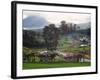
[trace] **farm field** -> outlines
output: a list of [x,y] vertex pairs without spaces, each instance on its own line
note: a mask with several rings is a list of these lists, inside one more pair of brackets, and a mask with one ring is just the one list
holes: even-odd
[[42,68],[40,69],[47,68],[56,68],[69,67],[81,67],[90,66],[91,65],[90,62],[73,62],[75,63],[68,62],[70,63],[64,62],[54,62],[50,63],[24,63],[23,65],[23,69],[26,69],[24,70],[29,69],[38,69]]

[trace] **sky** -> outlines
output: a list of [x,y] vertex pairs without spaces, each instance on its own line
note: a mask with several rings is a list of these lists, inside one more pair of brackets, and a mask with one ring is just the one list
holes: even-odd
[[86,23],[90,22],[91,18],[91,15],[90,14],[78,13],[72,12],[74,13],[68,12],[64,13],[66,12],[62,13],[58,12],[48,12],[44,11],[46,12],[42,11],[23,11],[23,26],[24,28],[28,28],[29,27],[30,28],[35,27],[33,28],[37,27],[41,27],[41,28],[46,25],[52,23],[57,24],[55,25],[60,25],[60,22],[63,20],[67,21],[65,22],[68,23],[72,23],[79,24]]

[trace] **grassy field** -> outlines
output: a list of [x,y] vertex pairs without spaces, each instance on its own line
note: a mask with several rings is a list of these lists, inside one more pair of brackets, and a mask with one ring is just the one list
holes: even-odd
[[82,62],[78,63],[80,62],[76,63],[68,63],[64,62],[61,62],[57,63],[24,63],[23,65],[23,69],[35,69],[48,68],[55,68],[68,67],[79,67],[90,66],[91,65],[90,62],[84,62],[80,63]]

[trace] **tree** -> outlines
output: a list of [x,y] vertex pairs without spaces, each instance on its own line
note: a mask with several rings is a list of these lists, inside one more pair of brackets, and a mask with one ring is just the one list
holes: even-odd
[[32,46],[36,45],[36,40],[37,42],[35,35],[36,37],[36,32],[29,30],[23,30],[23,46],[28,47],[34,47]]
[[36,48],[45,47],[44,40],[43,42],[42,36],[42,32],[38,32],[31,30],[23,30],[23,46],[25,47],[32,48]]
[[59,30],[55,27],[55,24],[50,24],[49,26],[45,26],[45,28],[43,30],[43,38],[44,38],[47,49],[53,51],[54,49],[55,51],[58,43],[59,34]]
[[66,23],[66,21],[62,20],[64,21],[61,21],[60,29],[62,34],[66,34],[73,31],[76,31],[76,27],[77,25],[73,23]]
[[62,22],[61,20],[61,24],[60,27],[62,35],[63,34],[67,34],[65,33],[69,32],[69,30],[68,26],[64,20]]

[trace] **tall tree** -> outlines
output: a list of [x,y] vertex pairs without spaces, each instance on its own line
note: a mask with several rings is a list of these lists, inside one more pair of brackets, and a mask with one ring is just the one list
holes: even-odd
[[64,20],[62,22],[61,20],[60,30],[61,28],[61,33],[64,34],[65,34],[69,31],[68,26]]
[[53,51],[54,49],[55,51],[58,43],[59,34],[59,30],[56,28],[55,24],[50,24],[49,26],[45,26],[45,28],[43,30],[43,35],[47,49]]

